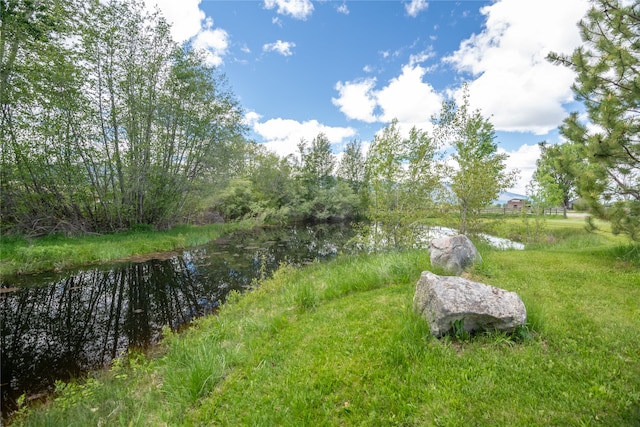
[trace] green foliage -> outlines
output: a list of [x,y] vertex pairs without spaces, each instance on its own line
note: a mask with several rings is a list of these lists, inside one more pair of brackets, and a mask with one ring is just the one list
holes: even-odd
[[172,347],[173,351],[169,352],[162,361],[164,366],[170,366],[170,369],[164,370],[163,375],[162,391],[172,401],[189,406],[194,405],[201,398],[210,393],[227,372],[229,366],[233,365],[234,352],[225,351],[221,346],[222,334],[210,334],[197,337],[188,347],[181,344],[183,340],[174,334],[169,334],[166,339],[166,344]]
[[259,203],[254,199],[254,195],[252,189],[252,183],[245,179],[237,179],[231,181],[217,197],[217,203],[220,207],[221,212],[225,215],[226,218],[231,220],[238,219],[248,216],[258,214],[254,210]]
[[443,103],[442,110],[434,120],[436,126],[435,135],[440,144],[452,146],[455,151],[450,158],[457,164],[447,169],[446,173],[454,199],[453,203],[459,214],[459,233],[479,232],[481,209],[488,207],[498,196],[503,191],[513,184],[518,172],[507,173],[506,169],[507,154],[498,153],[498,146],[495,142],[495,131],[490,121],[482,116],[480,110],[470,112],[468,88],[465,84],[462,104],[458,106],[454,100]]
[[360,202],[358,197],[347,183],[343,181],[337,181],[328,188],[321,188],[317,190],[313,198],[304,202],[301,206],[301,211],[306,214],[307,218],[322,221],[333,218],[342,219],[342,220],[352,218],[356,216]]
[[564,199],[563,192],[559,184],[555,181],[551,175],[545,174],[536,175],[527,187],[527,201],[534,212],[542,214],[545,210],[563,203]]
[[303,139],[299,145],[299,163],[296,169],[295,180],[298,184],[296,198],[296,203],[290,206],[292,212],[296,213],[304,219],[324,221],[331,218],[347,219],[355,217],[360,207],[360,200],[355,193],[357,186],[355,182],[348,183],[341,179],[337,179],[335,174],[337,161],[335,156],[332,152],[330,142],[324,134],[320,133],[313,139],[309,145]]
[[368,206],[367,215],[372,224],[369,234],[374,240],[374,248],[395,248],[410,247],[414,241],[416,227],[434,208],[437,196],[441,188],[439,176],[440,169],[436,161],[438,147],[430,136],[414,127],[406,139],[401,136],[397,121],[394,120],[391,124],[375,137],[369,150],[366,162],[365,176]]
[[[480,214],[498,197],[499,193],[512,185],[518,172],[506,172],[506,155],[498,153],[493,125],[478,112],[469,112],[468,92],[465,88],[464,103],[459,106],[453,101],[445,102],[439,115],[433,119],[436,126],[433,136],[414,128],[410,130],[408,137],[403,137],[396,120],[374,138],[368,153],[365,165],[365,200],[367,204],[367,217],[372,224],[365,232],[372,246],[385,249],[407,247],[414,244],[416,235],[429,217],[441,217],[443,221],[452,221],[451,209],[458,212],[458,221],[455,225],[461,233],[475,233],[488,224]],[[456,167],[447,167],[443,159],[447,152],[440,150],[450,145],[454,150],[450,158],[456,163]]]
[[528,207],[523,207],[520,213],[523,223],[526,229],[526,237],[525,241],[529,243],[539,243],[544,237],[545,225],[546,219],[545,214],[545,210],[562,202],[563,197],[561,188],[551,175],[539,173],[540,168],[530,183],[527,187],[527,203]]
[[569,56],[552,53],[548,56],[554,63],[566,66],[576,72],[577,78],[572,89],[586,108],[588,122],[583,121],[576,112],[566,119],[560,129],[581,156],[573,175],[579,195],[587,201],[594,215],[611,220],[613,232],[629,234],[635,241],[640,241],[640,193],[639,189],[640,169],[640,132],[638,106],[640,99],[640,6],[637,2],[624,2],[617,0],[596,0],[584,19],[579,23],[583,44]]
[[571,202],[576,196],[576,176],[579,175],[579,170],[581,162],[581,155],[575,144],[570,143],[555,145],[548,145],[545,143],[540,143],[541,154],[536,163],[537,168],[533,176],[533,181],[531,185],[536,187],[535,193],[544,207],[563,206],[565,216]]
[[355,194],[360,194],[363,188],[365,176],[365,158],[362,149],[362,143],[358,140],[351,140],[346,146],[341,160],[338,167],[337,176],[347,182],[351,187]]
[[302,181],[306,184],[305,187],[312,192],[318,189],[325,188],[331,185],[334,178],[333,175],[336,163],[336,160],[331,151],[331,146],[327,136],[320,132],[311,142],[309,147],[304,139],[298,145],[300,156],[300,165],[298,173]]
[[635,244],[623,245],[619,245],[612,248],[611,252],[614,257],[619,261],[624,262],[637,267],[640,267],[640,244],[634,243]]
[[461,341],[465,341],[470,339],[470,334],[465,328],[465,318],[461,318],[451,322],[451,336],[456,339]]
[[118,231],[141,223],[165,229],[190,215],[208,186],[224,183],[243,157],[243,131],[240,109],[226,85],[224,77],[206,63],[203,55],[186,46],[179,46],[171,39],[169,25],[158,13],[148,14],[139,2],[124,0],[109,2],[84,2],[76,0],[54,0],[47,2],[17,1],[1,2],[0,57],[2,73],[0,80],[0,100],[3,112],[0,129],[2,228],[38,236],[53,232],[76,234],[92,231]]
[[318,302],[318,297],[315,292],[314,286],[310,283],[306,282],[307,283],[301,283],[297,285],[293,293],[293,302],[296,307],[302,312],[313,309],[317,306]]
[[325,221],[332,219],[346,220],[358,216],[361,209],[362,202],[349,181],[334,176],[335,156],[330,150],[330,143],[323,134],[319,134],[309,147],[303,140],[299,145],[301,162],[295,163],[291,157],[283,159],[267,151],[263,146],[249,145],[247,152],[247,164],[238,178],[230,180],[224,189],[216,196],[214,205],[227,219],[248,218],[258,218],[261,222],[280,223],[295,220]]

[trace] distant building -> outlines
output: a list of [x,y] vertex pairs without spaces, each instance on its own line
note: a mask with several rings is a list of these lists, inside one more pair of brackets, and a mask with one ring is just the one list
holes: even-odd
[[507,208],[509,209],[516,210],[522,210],[523,206],[525,206],[525,204],[526,200],[518,198],[516,198],[508,200],[507,204]]

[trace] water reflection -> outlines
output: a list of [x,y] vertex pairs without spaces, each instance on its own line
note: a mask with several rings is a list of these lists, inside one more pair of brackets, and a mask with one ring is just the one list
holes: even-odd
[[0,294],[1,318],[1,359],[2,411],[5,416],[18,395],[33,396],[50,389],[56,379],[65,380],[105,365],[128,348],[144,348],[158,341],[163,327],[168,326],[175,330],[198,316],[215,311],[231,290],[245,291],[257,277],[270,273],[282,262],[301,263],[333,257],[352,235],[352,230],[344,225],[326,225],[238,233],[215,243],[180,253],[165,259],[155,259],[138,263],[131,262],[54,274],[4,277],[1,288],[8,290],[16,286],[20,289]]

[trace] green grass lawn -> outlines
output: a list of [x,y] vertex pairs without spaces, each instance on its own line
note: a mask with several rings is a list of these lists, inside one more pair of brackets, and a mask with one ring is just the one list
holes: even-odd
[[522,251],[497,251],[478,244],[484,261],[469,273],[472,279],[519,293],[527,308],[530,322],[515,338],[496,333],[480,335],[461,341],[446,337],[439,340],[430,336],[427,323],[412,311],[412,297],[421,271],[431,268],[426,251],[340,257],[328,264],[314,264],[298,270],[287,266],[252,292],[231,298],[218,315],[201,319],[181,335],[168,333],[161,353],[153,357],[133,355],[118,362],[111,370],[91,375],[88,381],[60,387],[56,399],[26,412],[14,420],[15,425],[238,426],[242,425],[323,426],[347,425],[378,426],[485,426],[574,425],[639,426],[640,420],[640,259],[637,247],[604,237],[584,234],[576,228],[573,234],[563,230],[561,240]]

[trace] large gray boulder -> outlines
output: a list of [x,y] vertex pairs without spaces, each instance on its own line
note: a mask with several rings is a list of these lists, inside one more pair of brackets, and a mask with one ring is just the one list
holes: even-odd
[[469,238],[464,235],[458,235],[454,236],[447,236],[435,239],[430,242],[429,248],[431,265],[440,267],[453,274],[459,274],[467,267],[482,260],[481,256]]
[[468,332],[474,332],[488,330],[494,330],[512,332],[519,326],[526,322],[526,309],[523,302],[516,293],[469,280],[456,276],[439,276],[425,270],[418,281],[414,298],[414,308],[428,321],[432,335],[439,337],[452,331],[454,322],[464,319],[464,329]]

